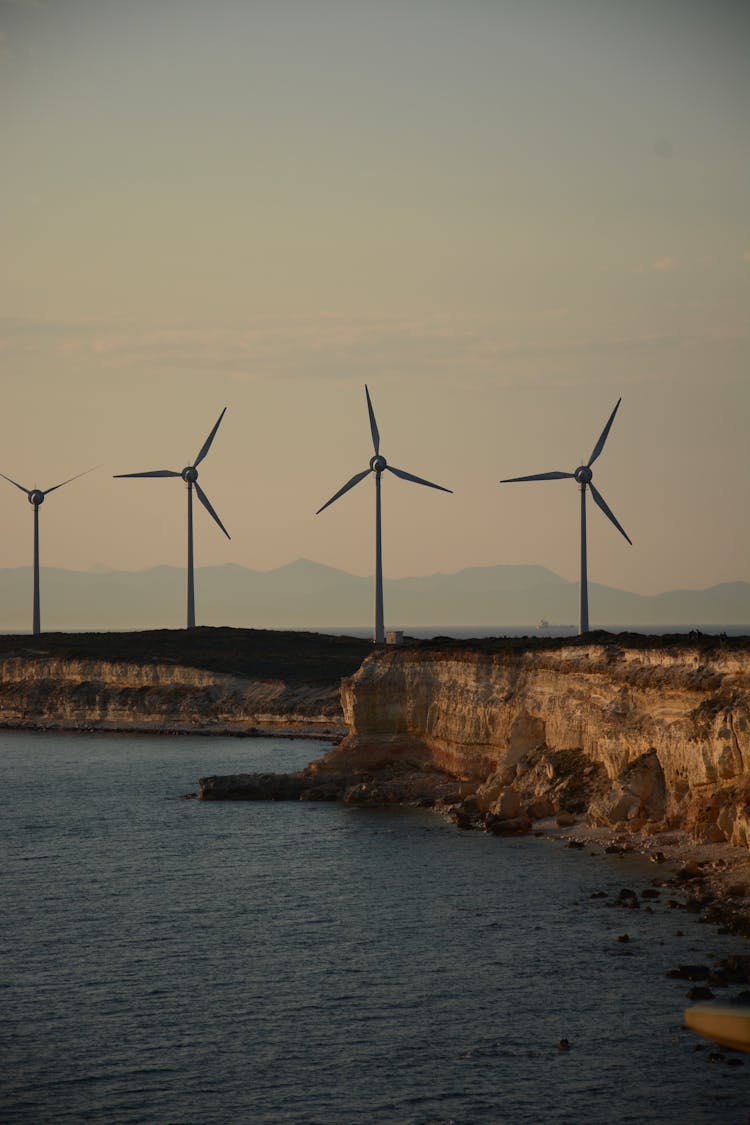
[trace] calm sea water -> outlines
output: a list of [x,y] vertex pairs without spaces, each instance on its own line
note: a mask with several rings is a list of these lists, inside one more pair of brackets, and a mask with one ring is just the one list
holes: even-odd
[[640,859],[597,856],[538,839],[503,840],[458,830],[427,812],[356,809],[330,803],[216,804],[181,800],[204,772],[297,768],[323,747],[291,741],[17,733],[0,733],[4,796],[2,816],[2,987],[0,991],[0,1121],[47,1122],[345,1125],[356,1123],[558,1125],[582,1123],[745,1123],[750,1109],[750,1057],[736,1068],[713,1062],[681,1024],[687,984],[664,978],[667,968],[748,948],[657,903],[654,914],[609,908],[591,892],[645,887],[657,869]]

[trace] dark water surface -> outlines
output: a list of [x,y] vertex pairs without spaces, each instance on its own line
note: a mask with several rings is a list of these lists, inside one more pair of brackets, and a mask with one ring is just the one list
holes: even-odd
[[737,1067],[711,1062],[695,1037],[680,1027],[687,983],[665,979],[666,969],[748,947],[658,903],[653,914],[610,908],[591,892],[645,887],[658,869],[640,859],[597,856],[538,839],[503,840],[459,831],[430,813],[356,809],[330,803],[216,804],[180,800],[203,773],[295,768],[320,752],[320,745],[291,741],[12,733],[0,733],[3,784],[0,1030],[0,1121],[17,1122],[293,1123],[300,1125],[470,1123],[744,1123],[750,1110],[750,1056]]

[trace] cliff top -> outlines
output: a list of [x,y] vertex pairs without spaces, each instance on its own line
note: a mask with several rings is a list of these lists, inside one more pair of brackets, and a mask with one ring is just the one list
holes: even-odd
[[[374,648],[369,639],[297,631],[201,627],[191,631],[166,629],[131,632],[76,633],[46,633],[36,637],[29,635],[0,635],[0,659],[7,656],[138,663],[163,663],[261,679],[283,678],[286,682],[331,683],[353,674]],[[711,653],[750,651],[750,638],[700,633],[657,635],[597,631],[582,637],[547,637],[529,636],[457,639],[445,636],[420,641],[409,639],[404,646],[410,653],[428,655],[429,660],[440,654],[512,654],[596,645],[646,651],[666,648],[676,653],[683,648]]]
[[633,632],[612,633],[602,630],[590,632],[582,636],[543,636],[497,637],[458,639],[440,636],[419,642],[410,642],[410,648],[417,644],[424,650],[435,651],[448,651],[459,650],[487,653],[515,653],[541,651],[552,651],[570,647],[615,646],[625,649],[645,651],[662,649],[679,650],[699,650],[708,653],[718,651],[750,651],[750,636],[729,636],[724,633],[709,634],[694,630],[687,633],[663,634],[652,634]]
[[287,682],[324,683],[337,682],[355,672],[372,649],[370,641],[351,637],[301,632],[231,628],[200,627],[193,630],[155,630],[132,632],[81,633],[45,633],[39,636],[25,635],[0,635],[0,659],[11,656],[33,659],[92,660],[133,664],[169,664],[260,679],[283,679]]

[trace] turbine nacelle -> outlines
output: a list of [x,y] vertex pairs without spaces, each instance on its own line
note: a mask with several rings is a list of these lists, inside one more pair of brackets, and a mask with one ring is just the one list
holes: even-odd
[[37,508],[45,499],[45,493],[38,489],[33,489],[28,494],[28,502]]
[[182,478],[186,483],[191,484],[195,483],[198,478],[198,472],[195,466],[186,466],[181,472],[180,474]]
[[381,454],[376,454],[370,460],[370,468],[373,472],[382,473],[387,467],[387,461]]
[[577,467],[573,475],[579,484],[585,485],[591,482],[593,475],[591,468],[586,465]]

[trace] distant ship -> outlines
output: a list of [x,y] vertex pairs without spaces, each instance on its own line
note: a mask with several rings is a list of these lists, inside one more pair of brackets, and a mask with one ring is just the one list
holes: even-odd
[[545,619],[541,619],[537,627],[537,631],[566,631],[575,630],[576,626],[572,624],[554,624]]

